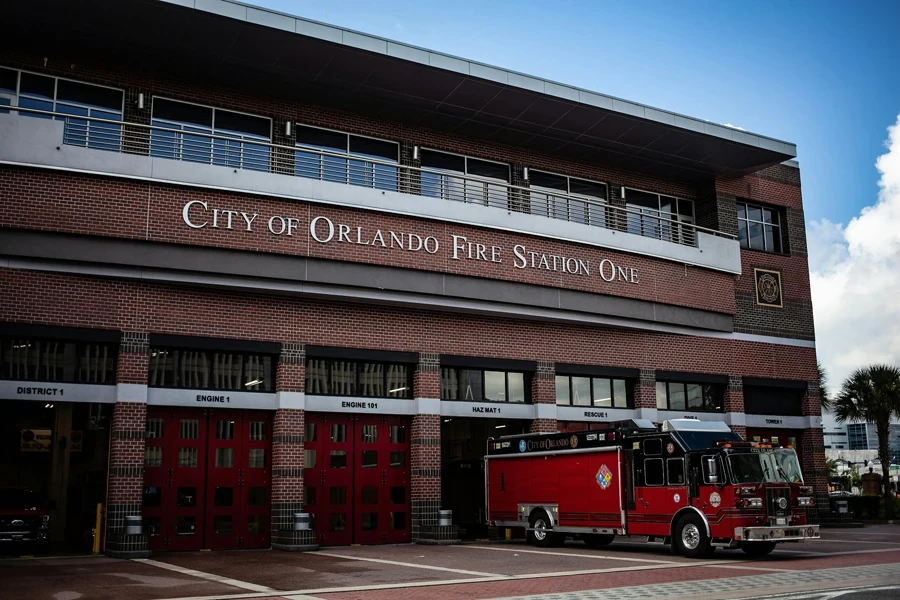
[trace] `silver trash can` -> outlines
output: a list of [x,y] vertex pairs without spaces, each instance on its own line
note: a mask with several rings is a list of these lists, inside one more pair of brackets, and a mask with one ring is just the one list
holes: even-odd
[[125,535],[142,535],[142,516],[125,516]]
[[305,531],[310,529],[311,518],[309,513],[294,513],[293,526],[294,531]]
[[438,510],[438,525],[444,527],[452,525],[452,510]]

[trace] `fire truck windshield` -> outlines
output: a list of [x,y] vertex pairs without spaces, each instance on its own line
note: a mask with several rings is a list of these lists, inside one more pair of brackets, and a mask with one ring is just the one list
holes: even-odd
[[802,483],[803,479],[798,459],[795,452],[788,450],[781,450],[777,451],[764,451],[749,453],[738,453],[732,454],[728,457],[731,470],[735,483],[781,482]]

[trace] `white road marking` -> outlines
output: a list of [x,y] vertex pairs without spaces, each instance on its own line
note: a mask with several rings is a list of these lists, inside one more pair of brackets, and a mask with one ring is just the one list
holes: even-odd
[[[900,537],[900,533],[889,533],[869,531],[858,531],[849,529],[845,530],[848,534],[853,536],[860,535],[886,536]],[[831,532],[832,535],[836,534],[836,530]]]
[[485,577],[503,577],[503,574],[481,572],[450,568],[389,560],[354,556],[337,553],[322,552],[318,551],[315,555],[322,556],[327,556],[344,559],[394,565],[422,569],[448,572]]
[[203,579],[255,592],[276,592],[273,588],[248,582],[233,579],[213,574],[195,570],[151,559],[134,559],[135,562],[151,565],[160,568]]
[[841,539],[829,538],[825,539],[821,538],[814,538],[806,541],[816,542],[833,543],[844,543],[867,544],[885,544],[898,546],[898,542],[880,541],[859,540],[851,539]]
[[637,558],[614,556],[602,554],[570,553],[549,551],[531,550],[516,548],[473,546],[467,545],[463,548],[471,548],[485,550],[532,554],[563,556],[582,558],[587,558],[623,561],[640,562],[663,564],[685,564],[687,563],[677,561],[646,558]]

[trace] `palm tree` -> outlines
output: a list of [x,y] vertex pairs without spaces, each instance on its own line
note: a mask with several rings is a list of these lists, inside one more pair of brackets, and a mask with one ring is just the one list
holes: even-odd
[[828,394],[827,389],[828,378],[827,373],[823,365],[819,362],[817,362],[817,379],[820,397],[822,412],[827,411],[831,409],[831,399]]
[[885,501],[885,518],[893,518],[893,502],[890,496],[889,476],[890,472],[889,431],[892,418],[900,415],[900,368],[888,365],[873,365],[857,370],[845,380],[839,393],[833,401],[833,409],[837,422],[860,421],[874,424],[879,440],[878,451],[882,466],[882,491]]

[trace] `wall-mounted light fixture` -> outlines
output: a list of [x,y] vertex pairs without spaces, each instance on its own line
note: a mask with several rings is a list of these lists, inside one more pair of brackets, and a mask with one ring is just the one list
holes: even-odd
[[418,160],[419,158],[419,148],[418,146],[414,146],[413,151],[413,158],[414,160]]
[[144,94],[139,92],[138,97],[137,103],[138,109],[144,110]]
[[526,182],[529,178],[529,170],[526,166],[524,169],[523,167],[523,178]]
[[291,135],[292,126],[291,121],[287,121],[285,124],[285,136],[290,137]]
[[623,185],[620,189],[620,195],[623,200],[626,196],[625,192],[625,188]]

